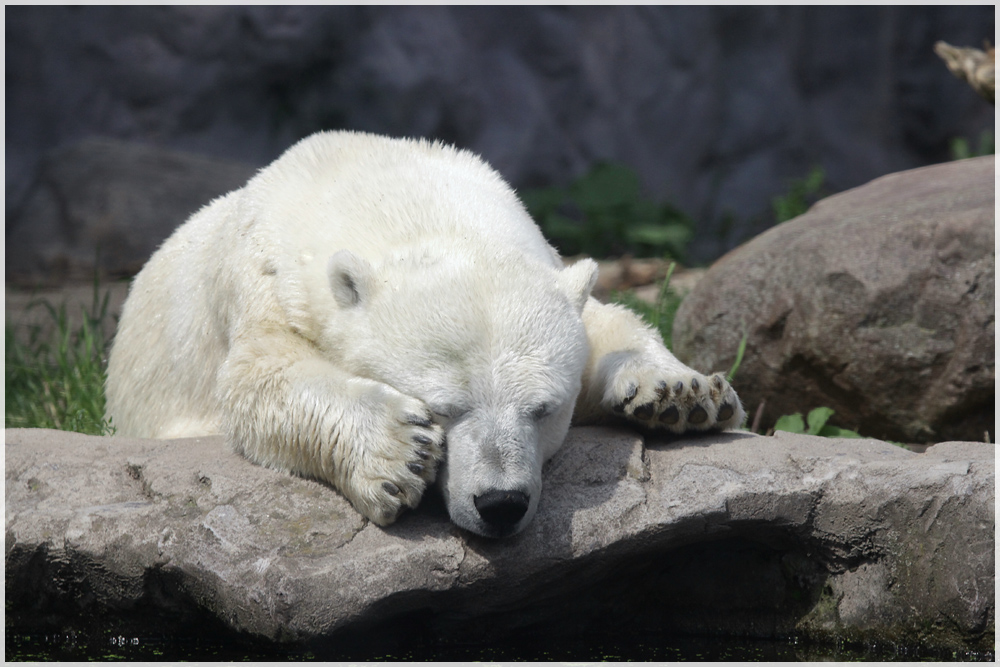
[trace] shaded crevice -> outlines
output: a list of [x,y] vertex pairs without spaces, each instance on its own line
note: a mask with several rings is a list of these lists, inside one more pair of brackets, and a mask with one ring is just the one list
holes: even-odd
[[372,524],[368,519],[364,519],[362,524],[356,531],[352,532],[349,538],[341,544],[335,548],[338,550],[349,546],[362,532]]
[[[545,570],[505,585],[493,579],[438,592],[406,591],[381,599],[341,629],[313,639],[281,632],[277,644],[227,627],[188,592],[190,574],[171,567],[151,567],[131,603],[109,606],[81,579],[66,580],[68,573],[94,569],[81,554],[69,554],[73,566],[42,549],[8,558],[8,628],[63,632],[68,628],[102,638],[111,627],[123,635],[160,638],[176,649],[177,643],[219,642],[238,651],[311,656],[322,659],[376,659],[393,655],[400,659],[462,658],[466,650],[481,658],[501,646],[507,659],[546,659],[551,646],[639,645],[667,637],[717,637],[780,640],[798,636],[844,641],[838,607],[845,593],[830,585],[837,573],[879,561],[860,554],[832,554],[831,545],[810,539],[801,524],[776,527],[765,521],[739,521],[697,532],[692,524],[703,516],[663,533],[648,534],[583,557],[556,572]],[[813,493],[807,525],[812,525],[822,494]]]
[[[460,591],[444,591],[430,598],[402,593],[380,603],[379,609],[370,610],[378,622],[352,624],[351,634],[335,633],[317,642],[349,652],[362,649],[364,642],[393,637],[400,647],[464,644],[517,643],[530,636],[545,637],[551,641],[611,639],[639,635],[653,636],[666,631],[688,635],[771,638],[789,635],[814,606],[827,579],[826,569],[807,554],[789,535],[772,532],[764,541],[743,535],[696,542],[664,551],[651,546],[630,555],[604,553],[591,555],[557,575],[542,573],[516,585],[522,594],[506,602],[498,600],[486,614],[474,602],[482,599],[479,585]],[[399,611],[388,617],[374,612],[384,610],[386,604]],[[420,608],[412,608],[418,598]]]
[[150,483],[146,478],[144,474],[144,465],[132,463],[127,463],[125,467],[125,472],[128,478],[138,483],[139,491],[144,498],[150,501],[156,501],[162,498],[162,495],[154,491]]
[[776,321],[764,327],[758,329],[764,339],[771,341],[779,341],[784,337],[785,329],[789,318],[793,310],[792,308],[788,308],[780,315]]

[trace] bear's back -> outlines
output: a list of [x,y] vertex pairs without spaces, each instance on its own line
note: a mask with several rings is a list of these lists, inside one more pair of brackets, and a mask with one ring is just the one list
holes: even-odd
[[513,192],[497,172],[471,152],[427,140],[397,139],[345,131],[317,133],[302,140],[247,184],[245,193],[266,245],[278,244],[295,253],[331,255],[338,250],[348,250],[375,262],[393,248],[440,239],[443,244],[460,238],[465,245],[479,246],[488,256],[491,248],[515,249],[554,266],[558,258]]

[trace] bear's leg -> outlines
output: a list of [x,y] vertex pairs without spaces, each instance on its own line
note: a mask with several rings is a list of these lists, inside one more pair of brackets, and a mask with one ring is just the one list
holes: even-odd
[[228,355],[219,372],[217,389],[223,428],[235,450],[256,463],[328,482],[341,492],[363,516],[382,526],[393,522],[404,507],[416,507],[427,486],[434,481],[444,442],[443,429],[434,422],[425,403],[378,382],[349,375],[318,355],[310,343],[288,331],[257,331],[235,337]]
[[675,433],[740,427],[746,416],[735,392],[720,373],[705,376],[685,366],[663,345],[661,337],[636,314],[622,306],[601,303],[591,297],[584,308],[583,318],[591,348],[589,361],[583,377],[583,385],[574,416],[574,424],[611,422],[622,418],[650,429],[665,429]]

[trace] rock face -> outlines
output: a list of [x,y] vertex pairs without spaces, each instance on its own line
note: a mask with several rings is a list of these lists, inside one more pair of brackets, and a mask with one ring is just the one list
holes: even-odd
[[674,321],[673,340],[678,357],[702,371],[730,368],[744,330],[748,337],[745,356],[734,383],[750,416],[765,400],[764,425],[781,415],[827,406],[837,411],[832,422],[873,436],[907,442],[932,442],[943,439],[983,440],[986,431],[995,442],[995,232],[994,157],[987,156],[893,174],[821,201],[804,215],[772,229],[724,256],[712,267],[682,304]]
[[994,33],[994,10],[988,6],[838,7],[344,7],[24,7],[6,11],[6,196],[8,215],[30,186],[40,156],[90,136],[109,136],[263,166],[300,137],[321,129],[350,128],[397,135],[437,137],[478,151],[518,188],[570,182],[600,160],[621,161],[636,170],[651,197],[670,200],[704,225],[691,248],[700,261],[712,258],[751,233],[750,219],[770,212],[770,199],[821,162],[833,192],[853,187],[882,174],[945,159],[952,137],[972,138],[993,126],[993,108],[951,75],[932,50],[936,40],[977,46]]
[[244,185],[255,172],[250,166],[113,140],[92,138],[46,156],[24,204],[8,225],[6,275],[18,282],[57,282],[61,279],[92,277],[95,260],[99,255],[99,267],[112,275],[134,275],[155,250],[189,216],[212,199]]
[[692,440],[646,443],[634,433],[578,428],[545,470],[545,493],[536,520],[520,535],[498,542],[463,534],[432,499],[386,530],[367,523],[338,494],[323,485],[251,465],[227,450],[221,437],[170,441],[101,438],[44,430],[6,430],[6,599],[8,624],[43,619],[50,623],[121,612],[162,623],[179,615],[223,621],[228,627],[277,640],[342,639],[365,629],[386,641],[413,628],[424,636],[501,636],[532,631],[614,632],[618,626],[668,628],[678,632],[765,637],[794,632],[810,637],[894,641],[992,651],[994,632],[994,448],[980,443],[944,443],[918,454],[875,440],[830,440],[781,433],[777,438],[730,432]]

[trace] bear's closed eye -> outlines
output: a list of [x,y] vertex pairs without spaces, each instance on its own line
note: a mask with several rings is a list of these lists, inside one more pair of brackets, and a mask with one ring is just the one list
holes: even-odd
[[552,414],[553,410],[553,406],[548,403],[543,403],[530,410],[530,416],[536,420],[540,420]]

